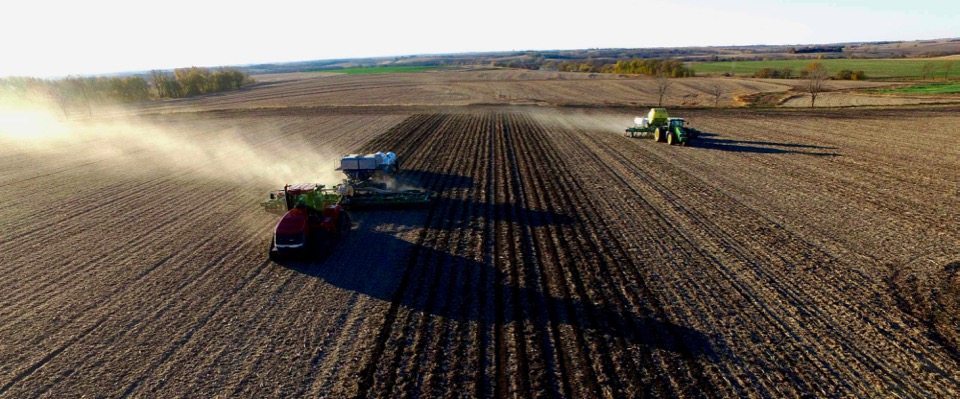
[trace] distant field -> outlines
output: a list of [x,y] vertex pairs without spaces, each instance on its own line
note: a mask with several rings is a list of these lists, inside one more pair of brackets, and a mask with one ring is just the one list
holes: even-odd
[[[947,61],[942,60],[918,59],[825,59],[819,60],[833,74],[843,69],[856,70],[863,70],[869,78],[920,78],[924,64],[932,62],[937,65],[934,73],[937,77],[943,75],[942,65]],[[693,63],[689,64],[697,74],[720,74],[729,72],[738,75],[750,75],[763,68],[772,68],[776,69],[789,67],[798,72],[813,60],[771,60],[769,61],[733,61]],[[960,73],[960,65],[955,65],[951,71],[951,75]]]
[[379,66],[375,67],[360,67],[336,69],[325,69],[320,71],[355,75],[366,74],[377,74],[400,73],[422,72],[424,71],[437,69],[440,67],[428,66]]
[[955,94],[960,93],[960,82],[945,82],[943,83],[935,83],[923,84],[887,89],[878,89],[875,91],[881,93],[902,94]]

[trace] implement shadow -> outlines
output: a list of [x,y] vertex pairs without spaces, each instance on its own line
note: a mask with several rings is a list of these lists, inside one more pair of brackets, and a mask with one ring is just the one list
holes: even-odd
[[697,138],[690,141],[688,145],[692,147],[732,152],[736,152],[766,154],[799,154],[817,156],[840,156],[840,154],[829,150],[837,150],[837,147],[821,146],[808,144],[786,143],[767,141],[734,140],[730,139],[721,139],[717,133],[701,132]]
[[[415,188],[425,186],[427,182],[436,181],[443,181],[443,191],[474,189],[474,179],[469,176],[458,175],[418,170],[403,170],[394,182],[400,187],[410,187]],[[530,226],[559,225],[566,225],[572,223],[573,219],[569,215],[553,212],[526,209],[525,213],[531,216],[532,221],[526,224]],[[481,207],[490,208],[489,205],[476,203],[472,201],[447,198],[437,199],[443,201],[447,207],[451,207],[455,209],[464,209],[472,207]],[[506,221],[511,205],[502,203],[493,204],[491,220],[500,221]],[[459,220],[451,220],[444,215],[437,215],[440,219],[453,223],[439,223],[444,226],[458,225],[464,223],[468,224],[479,222],[475,220]]]
[[414,169],[406,170],[401,168],[401,174],[396,178],[397,184],[419,187],[423,187],[431,182],[442,181],[445,191],[453,189],[461,189],[472,188],[474,185],[474,179],[469,176],[441,173]]
[[[374,297],[426,315],[464,322],[476,322],[483,328],[491,328],[495,323],[528,322],[545,335],[554,322],[601,335],[621,338],[632,344],[710,359],[715,358],[710,337],[694,329],[651,316],[643,309],[619,309],[613,306],[554,296],[538,290],[507,283],[508,277],[493,265],[462,256],[445,249],[440,250],[417,244],[414,236],[427,216],[426,210],[402,215],[387,211],[355,213],[353,231],[318,259],[306,261],[281,261],[281,265],[302,274],[322,279],[326,282],[342,289]],[[491,282],[484,287],[471,287],[470,276],[485,276]],[[558,214],[554,220],[571,222]],[[461,220],[466,225],[477,221]],[[485,295],[492,300],[477,297]],[[499,308],[494,303],[504,304]]]
[[[486,209],[490,209],[491,213],[487,220],[491,222],[511,222],[509,215],[510,211],[516,208],[513,205],[505,203],[497,203],[493,205],[480,204],[474,201],[445,198],[441,200],[448,206],[454,207],[456,209],[468,209],[473,206],[482,206]],[[522,211],[527,215],[529,215],[531,220],[523,223],[517,223],[521,228],[525,226],[537,227],[551,225],[568,225],[574,222],[574,219],[568,215],[550,211],[527,209]],[[438,220],[447,222],[439,224],[446,227],[437,228],[440,230],[461,228],[473,224],[484,223],[480,217],[474,218],[436,214],[434,217]]]

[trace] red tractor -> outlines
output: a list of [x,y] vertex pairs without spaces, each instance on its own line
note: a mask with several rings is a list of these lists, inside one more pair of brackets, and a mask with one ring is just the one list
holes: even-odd
[[270,199],[263,204],[268,211],[279,213],[283,212],[283,216],[277,224],[269,251],[270,258],[275,260],[292,255],[304,257],[317,253],[323,246],[340,238],[349,232],[351,224],[349,215],[339,203],[340,196],[333,189],[326,189],[323,185],[309,184],[286,185],[283,190],[270,194]]
[[322,247],[342,237],[351,229],[350,217],[345,210],[376,209],[429,205],[433,195],[423,190],[390,188],[388,182],[393,180],[399,169],[399,160],[393,152],[378,152],[364,155],[352,154],[342,157],[338,169],[348,178],[334,188],[329,189],[319,184],[304,184],[286,185],[284,189],[270,193],[269,200],[261,203],[268,212],[283,215],[275,229],[269,252],[270,259],[279,259],[293,253],[308,255],[315,253]]

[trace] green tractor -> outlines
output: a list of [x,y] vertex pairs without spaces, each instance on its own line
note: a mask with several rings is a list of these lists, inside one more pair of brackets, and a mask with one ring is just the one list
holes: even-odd
[[699,135],[699,131],[686,125],[686,121],[682,118],[670,118],[665,108],[651,108],[648,116],[634,118],[635,125],[625,130],[625,137],[653,138],[656,142],[666,142],[671,145],[675,144],[682,145],[686,145],[693,139]]

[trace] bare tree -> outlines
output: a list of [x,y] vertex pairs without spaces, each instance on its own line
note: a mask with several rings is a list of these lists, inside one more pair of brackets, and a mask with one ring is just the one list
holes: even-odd
[[82,79],[78,78],[72,78],[68,77],[66,80],[67,84],[71,85],[74,92],[79,92],[82,97],[87,110],[87,115],[90,116],[92,115],[92,109],[90,104],[90,100],[86,89],[86,85]]
[[69,119],[68,104],[69,106],[69,98],[64,85],[60,81],[47,86],[46,91],[47,96],[57,103],[63,113],[64,117],[65,118]]
[[811,108],[815,106],[815,101],[818,94],[824,91],[824,83],[828,78],[829,75],[827,70],[820,62],[814,62],[807,65],[804,71],[806,78],[803,89],[811,95]]
[[169,93],[165,93],[164,88],[167,77],[162,71],[156,70],[151,70],[151,81],[157,93],[157,97],[165,97]]
[[932,62],[927,62],[922,65],[921,70],[921,75],[922,79],[926,79],[931,76],[932,76],[934,69],[935,71],[936,65]]
[[719,106],[719,101],[724,92],[723,86],[718,83],[716,83],[709,88],[709,92],[714,98],[714,106],[717,107]]
[[669,79],[666,74],[658,74],[656,78],[655,77],[657,87],[658,99],[658,107],[661,107],[663,104],[663,99],[669,88],[672,82]]

